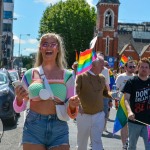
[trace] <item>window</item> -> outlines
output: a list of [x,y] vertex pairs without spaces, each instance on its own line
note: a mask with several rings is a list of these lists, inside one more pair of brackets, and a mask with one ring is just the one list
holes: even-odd
[[13,0],[3,0],[4,2],[13,3]]
[[4,11],[3,14],[3,18],[6,19],[13,18],[13,16],[12,11]]
[[12,32],[12,24],[3,23],[3,32]]
[[10,49],[8,47],[7,52],[7,57],[10,57]]
[[105,19],[104,17],[105,21],[105,27],[113,27],[113,23],[114,19],[113,21],[114,17],[112,16],[114,16],[111,10],[107,10],[105,13]]
[[2,42],[2,50],[4,51],[6,48],[5,42],[3,40]]
[[11,37],[9,36],[8,35],[7,44],[11,45]]

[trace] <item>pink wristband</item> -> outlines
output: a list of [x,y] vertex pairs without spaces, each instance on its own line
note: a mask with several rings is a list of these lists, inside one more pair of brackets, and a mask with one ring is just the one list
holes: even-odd
[[23,98],[23,102],[21,106],[18,106],[17,103],[17,99],[15,98],[13,102],[13,107],[16,113],[19,113],[25,110],[27,105],[27,100],[26,102]]

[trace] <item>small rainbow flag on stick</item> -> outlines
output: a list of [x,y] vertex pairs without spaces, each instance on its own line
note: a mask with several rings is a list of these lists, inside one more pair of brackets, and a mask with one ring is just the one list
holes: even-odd
[[119,66],[123,66],[128,60],[128,58],[124,55],[122,55],[120,61]]
[[79,56],[77,50],[75,50],[76,61],[80,60],[79,59]]
[[118,111],[117,109],[116,118],[114,123],[113,134],[114,134],[124,127],[126,125],[127,121],[127,110],[125,106],[124,93],[120,101]]
[[77,75],[78,75],[86,71],[90,70],[92,66],[92,62],[96,59],[97,55],[96,57],[96,52],[91,49],[88,49],[82,52],[80,52],[79,58],[77,71]]
[[109,69],[109,73],[110,81],[110,88],[112,91],[112,87],[115,83],[115,79],[112,71]]

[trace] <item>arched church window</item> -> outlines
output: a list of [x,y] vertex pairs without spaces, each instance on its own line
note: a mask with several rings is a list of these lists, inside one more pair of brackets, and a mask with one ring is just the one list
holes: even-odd
[[109,10],[108,10],[105,15],[105,27],[112,27],[112,18],[113,20],[112,12]]

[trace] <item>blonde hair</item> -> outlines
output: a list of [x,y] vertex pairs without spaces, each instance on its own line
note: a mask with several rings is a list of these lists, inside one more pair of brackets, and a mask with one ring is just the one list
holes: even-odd
[[40,46],[43,40],[51,37],[55,38],[57,40],[58,44],[59,51],[56,58],[56,63],[58,66],[58,67],[62,69],[67,68],[67,64],[66,59],[65,50],[64,43],[62,38],[59,34],[53,33],[47,33],[45,34],[40,38],[39,47],[38,53],[37,53],[34,67],[37,67],[41,65],[43,61],[42,53],[40,51]]

